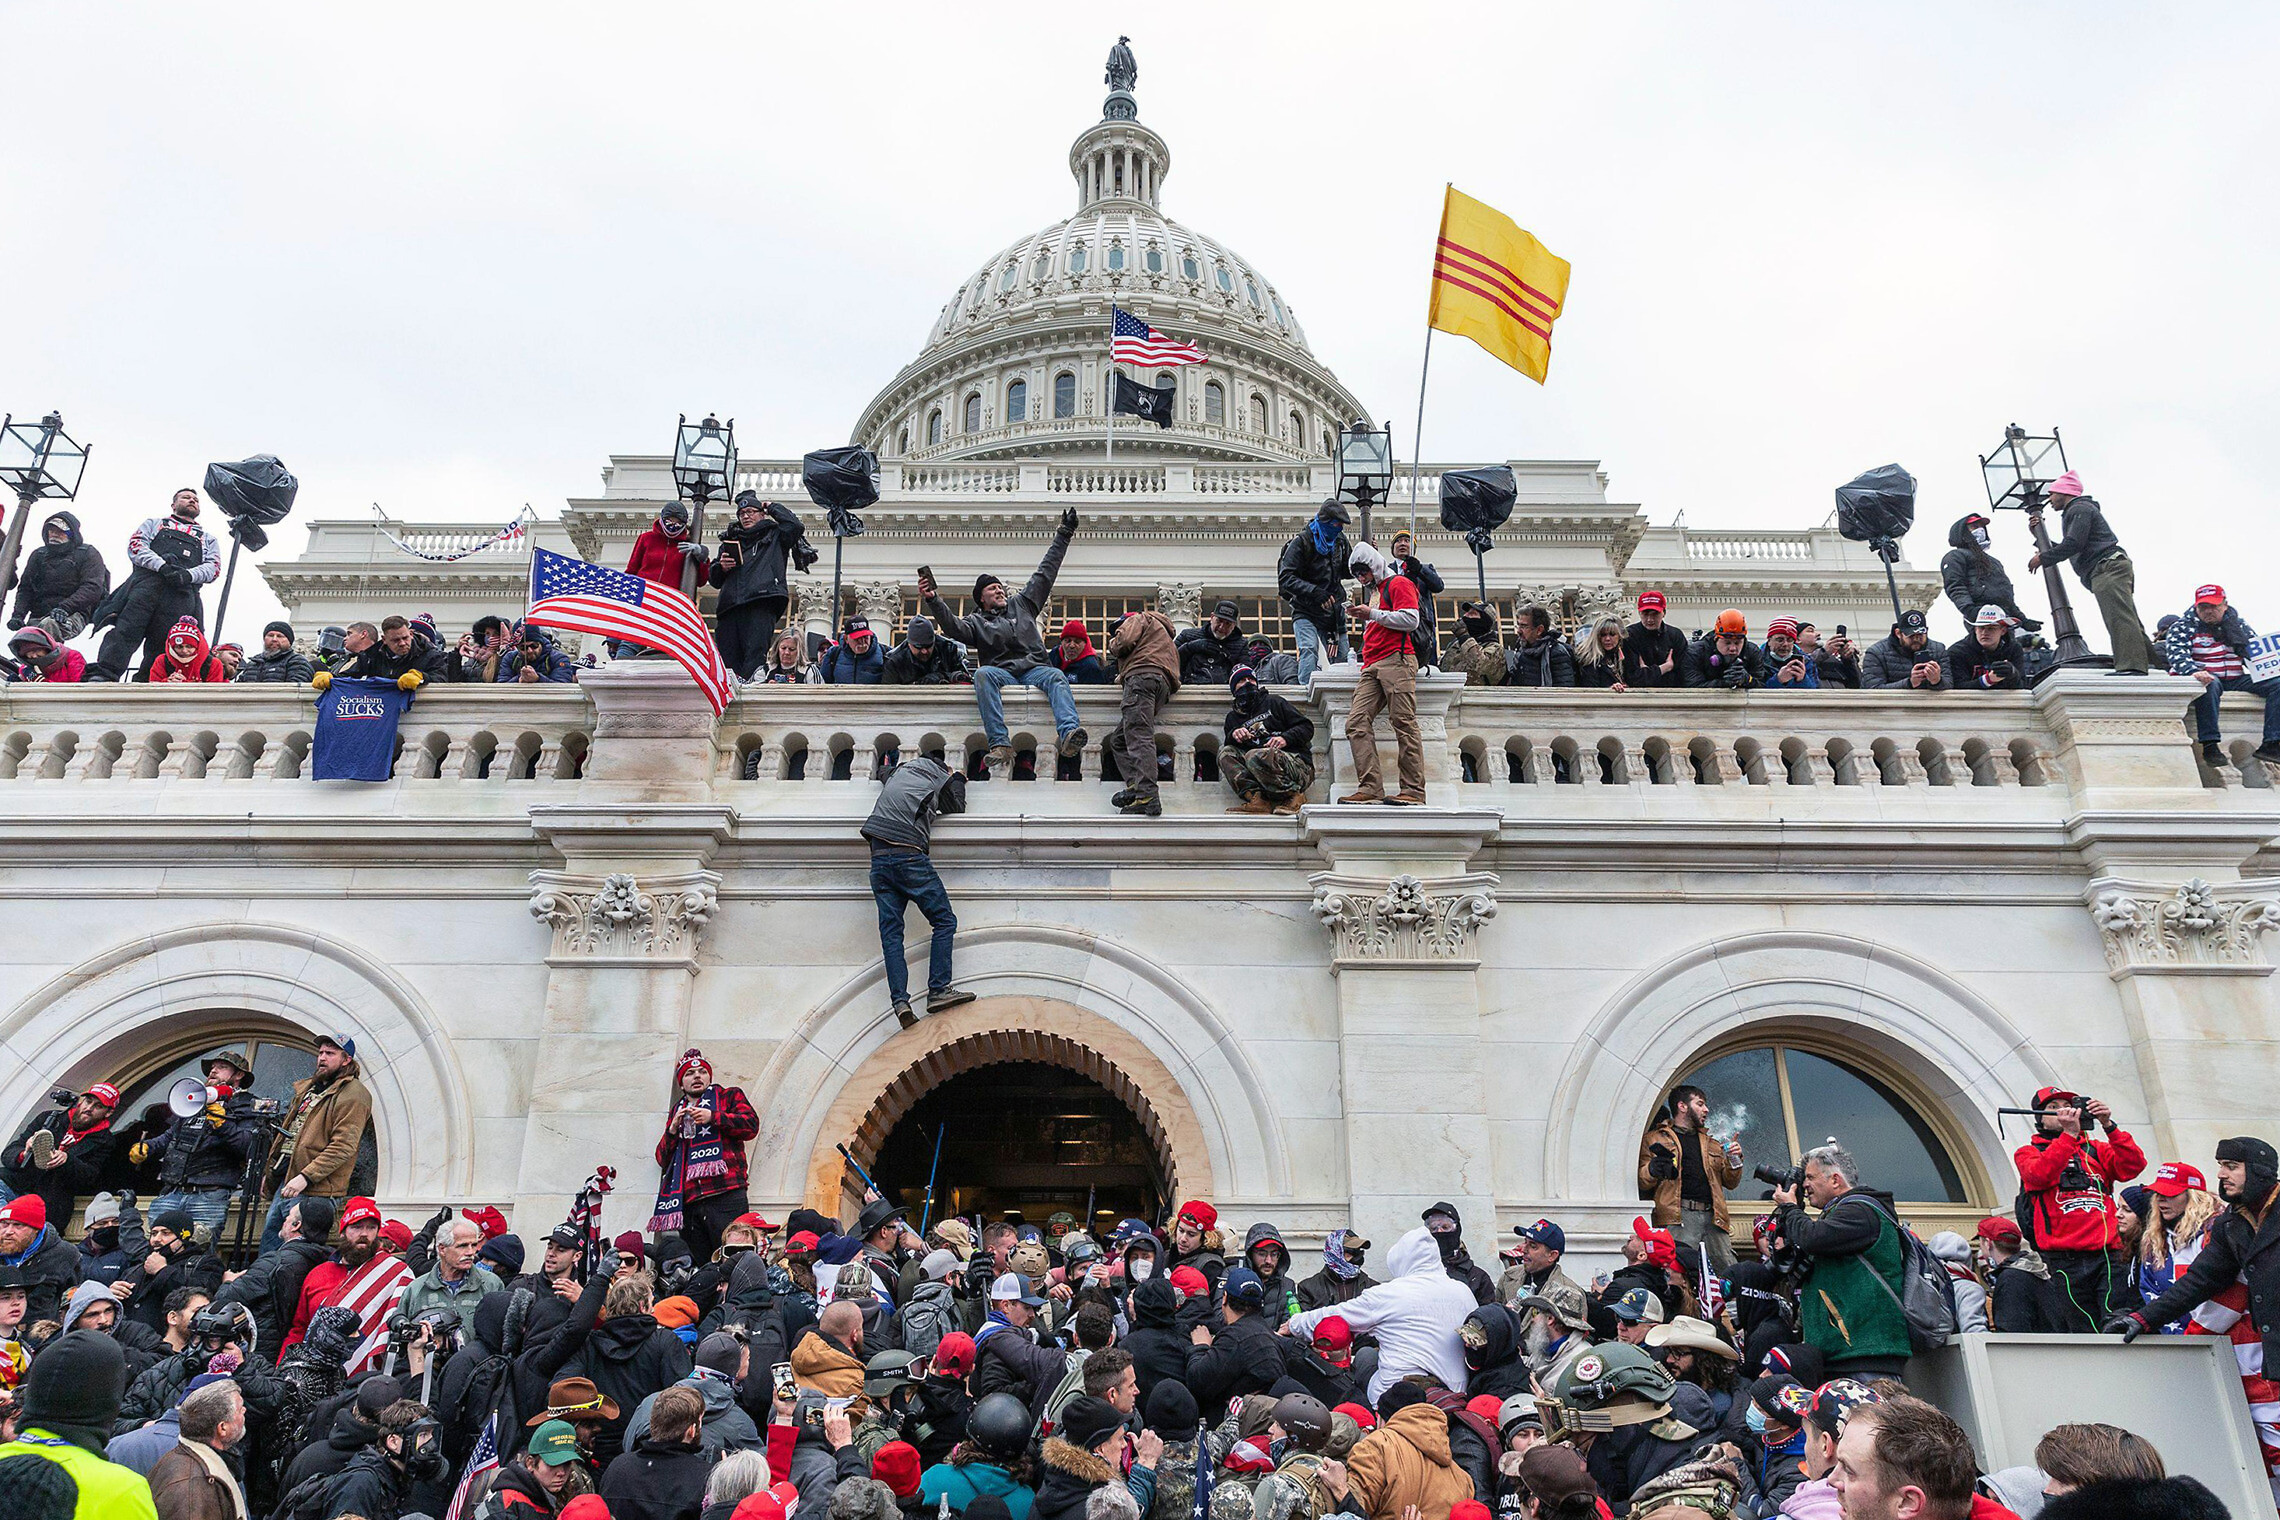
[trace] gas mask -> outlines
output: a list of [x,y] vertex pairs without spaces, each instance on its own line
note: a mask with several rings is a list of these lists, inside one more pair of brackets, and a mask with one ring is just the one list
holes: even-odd
[[401,1447],[397,1457],[405,1472],[416,1481],[432,1483],[440,1480],[449,1470],[448,1462],[441,1448],[441,1425],[431,1417],[422,1417],[400,1432]]

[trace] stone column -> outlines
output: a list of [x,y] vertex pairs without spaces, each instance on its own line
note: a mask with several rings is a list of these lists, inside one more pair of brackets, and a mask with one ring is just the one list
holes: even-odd
[[2084,896],[2102,936],[2112,978],[2119,987],[2151,1122],[2140,1142],[2157,1157],[2206,1157],[2223,1136],[2267,1132],[2272,1108],[2271,1074],[2280,1060],[2280,1000],[2258,941],[2280,925],[2280,902],[2266,889],[2218,888],[2197,877],[2173,888],[2109,877],[2094,880]]
[[711,779],[718,762],[714,717],[702,694],[676,664],[626,663],[585,673],[580,684],[595,708],[594,733],[576,803],[532,807],[532,828],[562,863],[530,873],[530,912],[552,930],[548,981],[516,1199],[519,1226],[526,1237],[563,1218],[571,1196],[597,1164],[607,1160],[625,1171],[605,1213],[611,1231],[645,1226],[656,1185],[655,1169],[644,1164],[661,1131],[675,1059],[688,1043],[691,995],[702,934],[716,909],[720,876],[707,867],[732,827],[733,811],[712,798]]
[[1495,812],[1317,808],[1308,810],[1306,831],[1331,867],[1312,876],[1314,911],[1332,937],[1332,969],[1338,984],[1341,1098],[1352,1218],[1383,1250],[1436,1200],[1458,1205],[1475,1250],[1485,1261],[1494,1257],[1495,1169],[1489,1118],[1492,1083],[1482,1038],[1477,927],[1496,913],[1497,876],[1466,868],[1479,847],[1497,831],[1501,816]]
[[1199,625],[1203,622],[1201,585],[1176,582],[1160,584],[1157,590],[1157,611],[1169,621],[1177,631]]

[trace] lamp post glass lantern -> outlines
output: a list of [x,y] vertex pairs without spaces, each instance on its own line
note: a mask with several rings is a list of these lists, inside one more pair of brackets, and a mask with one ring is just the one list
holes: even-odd
[[[2068,471],[2062,439],[2054,426],[2047,435],[2033,435],[2017,424],[2010,424],[1998,449],[1978,458],[1991,510],[2022,510],[2025,514],[2038,555],[2047,555],[2052,543],[2044,523],[2048,486]],[[2062,564],[2045,560],[2042,568],[2052,619],[2057,666],[2107,662],[2091,651],[2081,633],[2061,572]]]
[[1359,419],[1340,431],[1338,442],[1338,493],[1340,501],[1358,509],[1361,539],[1371,540],[1371,507],[1384,500],[1390,490],[1395,465],[1390,427],[1372,428],[1367,419]]
[[[704,527],[704,509],[711,500],[728,496],[733,489],[737,465],[733,419],[723,425],[715,415],[707,414],[700,423],[691,424],[684,413],[680,416],[672,469],[679,498],[690,506],[689,540],[701,544]],[[697,579],[696,555],[685,558],[682,576],[682,592],[695,599]]]
[[0,417],[0,484],[14,490],[18,508],[7,523],[4,539],[0,539],[0,593],[14,585],[19,553],[33,506],[43,499],[75,500],[89,451],[64,434],[60,413],[51,412],[36,422],[15,423],[12,413]]

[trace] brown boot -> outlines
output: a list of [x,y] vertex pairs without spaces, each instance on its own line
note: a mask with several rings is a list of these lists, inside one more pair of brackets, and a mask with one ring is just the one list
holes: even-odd
[[1426,795],[1421,791],[1403,790],[1394,796],[1383,799],[1388,805],[1399,806],[1422,806],[1426,804]]
[[1296,815],[1301,813],[1306,804],[1306,798],[1302,795],[1296,795],[1275,806],[1273,810],[1276,814],[1287,815]]
[[1385,800],[1382,790],[1377,788],[1365,788],[1338,799],[1340,805],[1381,803]]
[[1265,815],[1275,811],[1265,798],[1254,796],[1224,810],[1230,814],[1253,815]]

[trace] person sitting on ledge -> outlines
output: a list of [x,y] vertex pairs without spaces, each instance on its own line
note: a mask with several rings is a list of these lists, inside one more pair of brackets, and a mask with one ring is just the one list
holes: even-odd
[[999,577],[985,572],[974,583],[975,612],[961,618],[942,600],[932,575],[920,575],[918,589],[926,611],[940,630],[975,650],[980,664],[974,679],[977,704],[987,744],[990,775],[1003,778],[1011,769],[1013,752],[1003,714],[1002,691],[1007,684],[1019,684],[1045,691],[1053,711],[1061,758],[1081,754],[1089,737],[1080,724],[1068,677],[1049,663],[1037,624],[1080,520],[1073,507],[1063,510],[1059,529],[1028,583],[1018,595],[1009,595]]
[[1220,770],[1239,801],[1226,811],[1245,814],[1299,813],[1315,773],[1310,751],[1314,730],[1313,722],[1282,697],[1267,691],[1248,665],[1236,667],[1230,682],[1232,705],[1223,722],[1225,742]]

